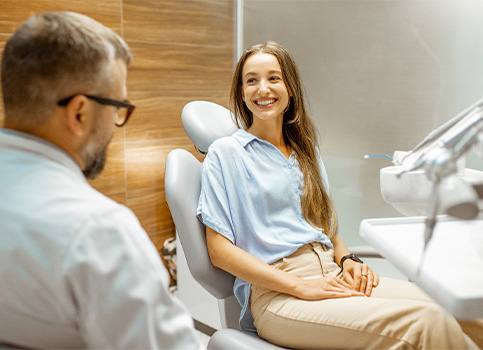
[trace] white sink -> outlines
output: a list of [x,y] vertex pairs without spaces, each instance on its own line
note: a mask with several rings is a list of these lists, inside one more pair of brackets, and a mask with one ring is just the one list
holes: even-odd
[[[418,170],[405,173],[399,177],[397,175],[403,170],[404,166],[391,166],[380,169],[380,185],[382,197],[386,202],[391,204],[402,214],[406,216],[419,216],[426,215],[428,204],[432,189],[433,183],[427,179],[424,170]],[[483,172],[474,169],[466,168],[459,176],[469,183],[483,183]]]

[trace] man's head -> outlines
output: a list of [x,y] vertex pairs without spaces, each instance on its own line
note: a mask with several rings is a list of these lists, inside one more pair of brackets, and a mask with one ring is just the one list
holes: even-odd
[[[36,15],[20,26],[6,44],[2,57],[1,78],[5,117],[5,127],[31,133],[44,138],[56,144],[71,154],[89,178],[95,177],[102,169],[102,159],[112,134],[112,130],[117,120],[115,116],[116,107],[88,97],[95,96],[121,101],[126,98],[126,69],[132,58],[128,45],[116,33],[88,17],[76,13],[66,12],[51,12]],[[69,97],[73,97],[66,103],[61,105],[57,103]]]

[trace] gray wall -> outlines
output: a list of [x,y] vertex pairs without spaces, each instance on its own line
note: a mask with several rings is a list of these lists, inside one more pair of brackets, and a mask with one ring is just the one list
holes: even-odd
[[[429,132],[483,96],[483,1],[351,0],[321,1],[269,0],[243,0],[243,48],[268,40],[273,40],[282,44],[292,52],[299,66],[310,103],[312,115],[316,122],[320,136],[319,146],[328,170],[331,191],[339,214],[341,234],[348,245],[364,244],[358,233],[360,221],[365,218],[401,216],[381,199],[379,187],[379,168],[392,165],[386,158],[363,160],[365,154],[384,153],[392,155],[394,150],[409,150]],[[468,166],[481,169],[482,160],[470,154]]]

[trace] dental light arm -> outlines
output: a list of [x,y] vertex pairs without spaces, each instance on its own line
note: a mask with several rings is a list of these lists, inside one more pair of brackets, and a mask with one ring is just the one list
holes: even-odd
[[480,101],[469,110],[467,110],[432,132],[401,160],[401,164],[405,165],[405,169],[401,174],[422,168],[426,170],[427,177],[433,181],[437,178],[441,179],[455,171],[453,164],[462,156],[471,149],[472,146],[481,139],[481,133],[483,130],[483,101]]
[[483,130],[483,111],[480,107],[479,111],[479,118],[473,123],[466,128],[459,138],[456,139],[456,144],[453,146],[455,158],[459,158],[470,150],[472,146],[481,141],[482,134]]
[[424,251],[432,236],[437,219],[437,213],[448,214],[464,220],[474,219],[478,214],[478,195],[472,185],[462,180],[457,174],[457,160],[464,155],[476,144],[483,142],[483,99],[461,113],[439,128],[434,130],[400,161],[405,169],[399,175],[418,169],[424,169],[427,178],[433,182],[433,188],[427,213],[426,226],[424,237]]
[[483,107],[483,99],[481,99],[456,116],[451,119],[438,128],[432,131],[421,141],[403,158],[402,163],[408,157],[417,152],[423,148],[429,145],[446,133],[450,129],[464,119],[470,114],[478,107]]

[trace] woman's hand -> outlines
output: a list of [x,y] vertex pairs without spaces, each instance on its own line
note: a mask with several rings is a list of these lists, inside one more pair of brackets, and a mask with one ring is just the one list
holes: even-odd
[[352,260],[347,259],[344,263],[343,276],[344,280],[352,286],[352,289],[363,293],[367,296],[371,296],[373,288],[379,284],[379,275],[369,268],[368,265],[359,263]]
[[206,233],[208,252],[211,260],[214,265],[246,281],[260,287],[291,295],[306,300],[318,300],[332,298],[341,298],[355,296],[364,296],[364,294],[352,288],[351,284],[337,277],[328,277],[313,279],[303,279],[294,275],[278,269],[265,263],[248,253],[237,247],[225,237],[208,227],[206,227]]
[[317,300],[337,298],[343,298],[355,296],[364,296],[364,293],[353,289],[350,284],[337,277],[333,276],[334,277],[326,277],[314,279],[304,279],[298,278],[296,289],[293,295],[301,299],[308,300]]

